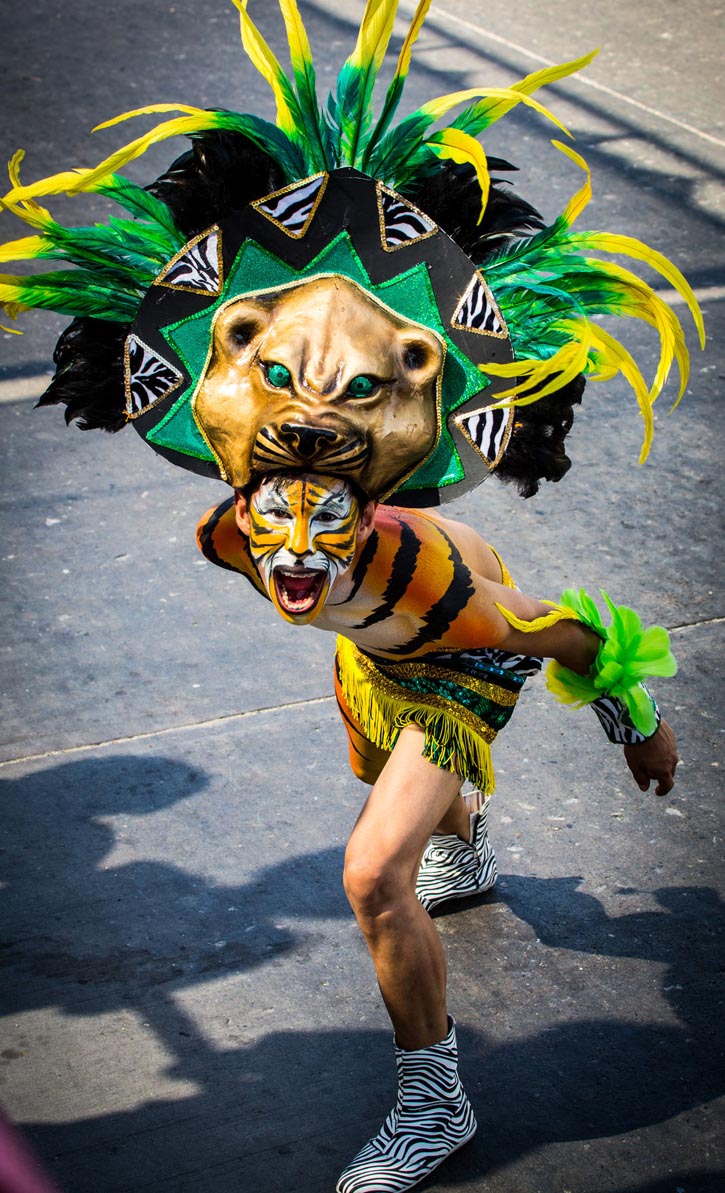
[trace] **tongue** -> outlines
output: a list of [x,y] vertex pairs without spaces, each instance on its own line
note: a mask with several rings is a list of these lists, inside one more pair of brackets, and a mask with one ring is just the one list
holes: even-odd
[[306,600],[314,594],[319,586],[319,575],[315,574],[299,576],[294,576],[287,573],[282,578],[282,586],[288,598],[295,603]]

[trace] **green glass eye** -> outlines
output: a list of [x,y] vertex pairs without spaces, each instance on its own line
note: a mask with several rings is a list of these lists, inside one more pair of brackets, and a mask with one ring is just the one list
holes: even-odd
[[378,384],[377,380],[366,375],[358,375],[351,380],[347,389],[347,393],[351,396],[357,398],[363,398],[371,395],[376,388]]
[[285,366],[279,363],[273,363],[266,365],[265,369],[267,379],[271,385],[277,388],[283,388],[288,386],[291,381],[291,374],[289,369]]

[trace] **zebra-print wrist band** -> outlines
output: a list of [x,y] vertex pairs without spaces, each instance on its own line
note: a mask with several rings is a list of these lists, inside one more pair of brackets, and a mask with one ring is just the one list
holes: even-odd
[[[626,705],[616,697],[605,696],[594,700],[591,705],[609,741],[621,745],[631,745],[640,744],[654,734],[646,735],[635,728],[632,722]],[[656,727],[653,733],[658,730],[661,720],[661,714],[655,701],[646,685],[642,683],[639,685],[650,699],[656,723]]]

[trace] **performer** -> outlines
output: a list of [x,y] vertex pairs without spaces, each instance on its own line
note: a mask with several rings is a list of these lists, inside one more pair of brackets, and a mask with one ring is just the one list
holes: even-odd
[[[489,744],[510,716],[525,678],[541,665],[531,652],[557,659],[560,678],[584,689],[590,671],[595,681],[607,666],[601,637],[585,624],[581,600],[554,609],[517,591],[498,555],[468,528],[432,512],[395,509],[359,499],[345,480],[296,473],[268,476],[248,495],[241,491],[201,521],[198,541],[208,558],[245,576],[287,621],[339,632],[335,685],[349,736],[352,771],[373,787],[347,845],[344,875],[345,889],[371,953],[380,989],[394,1027],[400,1089],[396,1109],[343,1173],[337,1186],[340,1192],[410,1188],[474,1135],[477,1122],[457,1074],[455,1028],[446,1011],[446,970],[442,944],[425,908],[488,889],[496,881],[495,860],[487,835],[487,805],[471,814],[460,795],[461,780],[468,777],[486,797],[494,789]],[[644,790],[654,778],[659,795],[672,789],[677,758],[674,734],[664,721],[646,738],[633,727],[624,705],[610,701],[619,710],[629,769]],[[672,659],[660,633],[650,630],[646,647],[633,643],[642,630],[632,625],[629,633],[606,635],[609,652],[636,669],[635,652],[657,671],[671,673]],[[649,694],[640,688],[646,729],[659,720]],[[594,685],[582,699],[597,699]]]
[[[272,85],[277,104],[276,125],[251,114],[159,105],[139,112],[180,112],[97,165],[23,185],[16,153],[3,205],[30,225],[34,234],[0,247],[1,260],[55,258],[63,269],[0,278],[0,301],[11,317],[28,307],[45,307],[74,317],[55,350],[56,376],[40,404],[65,403],[67,420],[115,431],[131,422],[158,454],[194,471],[226,480],[235,495],[202,520],[198,538],[207,557],[244,575],[287,621],[337,631],[336,685],[355,773],[373,786],[347,848],[344,884],[370,950],[395,1033],[400,1096],[384,1125],[339,1177],[338,1193],[408,1190],[475,1132],[474,1115],[458,1079],[454,1026],[446,1014],[444,958],[428,909],[494,883],[495,861],[487,834],[487,799],[493,789],[490,743],[509,718],[525,679],[549,656],[548,685],[565,703],[593,705],[610,738],[622,744],[636,782],[664,794],[673,783],[677,746],[642,680],[675,672],[666,632],[609,601],[609,626],[587,593],[568,591],[553,605],[519,593],[494,548],[434,508],[495,474],[532,496],[542,479],[558,481],[570,466],[564,443],[584,381],[624,376],[635,392],[644,424],[643,460],[652,436],[652,405],[676,360],[684,392],[688,359],[682,328],[670,307],[638,275],[589,253],[624,255],[651,266],[680,292],[703,336],[701,315],[687,281],[665,257],[630,237],[572,229],[591,195],[587,164],[570,148],[554,143],[587,177],[564,211],[548,228],[531,206],[490,175],[513,167],[486,158],[477,136],[516,104],[524,102],[568,132],[531,94],[585,65],[589,58],[538,71],[508,89],[472,89],[435,99],[394,125],[411,53],[431,0],[420,0],[379,114],[372,119],[372,90],[392,32],[396,0],[367,0],[356,46],[323,110],[318,103],[309,42],[294,0],[279,0],[291,49],[290,80],[248,15],[246,0],[237,0],[245,50]],[[104,194],[134,216],[87,228],[64,228],[37,200],[64,191]],[[591,317],[604,313],[642,319],[660,335],[660,362],[649,387],[627,349]],[[194,146],[146,191],[116,172],[158,140],[179,133],[190,134]],[[464,778],[480,792],[480,808],[459,797]],[[455,106],[461,110],[449,125],[434,129]]]

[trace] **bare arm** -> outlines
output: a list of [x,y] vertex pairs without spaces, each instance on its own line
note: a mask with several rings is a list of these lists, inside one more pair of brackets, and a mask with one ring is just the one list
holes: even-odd
[[[498,644],[503,649],[516,653],[532,654],[554,659],[565,667],[582,675],[587,674],[596,658],[601,642],[600,637],[579,621],[566,620],[542,630],[528,633],[508,627]],[[674,786],[676,766],[679,760],[674,730],[663,719],[656,732],[641,743],[624,746],[625,759],[635,781],[642,791],[647,791],[652,781],[656,783],[655,794],[666,795]],[[540,601],[498,585],[491,585],[502,593],[494,599],[521,619],[532,621],[551,611],[549,606]]]

